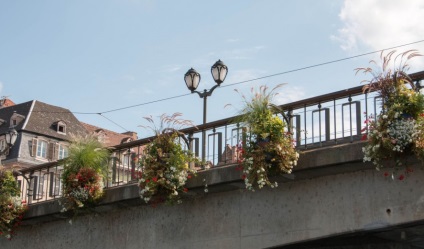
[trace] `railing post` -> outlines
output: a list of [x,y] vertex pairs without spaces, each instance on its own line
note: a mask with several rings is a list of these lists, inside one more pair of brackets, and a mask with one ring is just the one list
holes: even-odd
[[[193,152],[191,153],[195,153],[193,151],[193,132],[190,132],[188,135],[188,151]],[[191,169],[195,169],[195,164],[194,162],[190,162],[189,167]]]
[[293,124],[292,120],[293,114],[293,110],[290,109],[287,113],[287,116],[286,114],[288,121],[287,119],[288,131],[291,135],[293,128]]

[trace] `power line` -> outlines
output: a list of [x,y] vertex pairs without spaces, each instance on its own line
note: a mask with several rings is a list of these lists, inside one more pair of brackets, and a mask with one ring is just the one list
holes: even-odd
[[[220,87],[223,88],[228,87],[245,83],[263,79],[277,76],[304,70],[317,67],[335,63],[356,58],[364,56],[381,52],[386,50],[390,50],[402,47],[419,43],[424,42],[424,40],[417,41],[400,45],[383,49],[365,53],[340,59],[330,61],[316,64],[308,66],[290,70],[282,72],[251,79],[225,85]],[[191,95],[191,93],[179,95],[156,100],[142,103],[134,105],[113,109],[98,113],[76,112],[72,113],[79,114],[100,114],[113,112],[132,108],[159,102]]]
[[[387,50],[391,50],[402,47],[419,43],[424,42],[424,40],[417,41],[400,45],[383,49],[365,53],[340,59],[329,61],[312,65],[290,70],[285,71],[278,73],[273,74],[251,79],[233,83],[222,86],[220,87],[223,88],[228,87],[254,81],[273,77],[285,74],[291,73],[308,69],[322,66],[335,63],[360,57],[381,52]],[[125,130],[129,131],[123,127],[112,120],[103,115],[104,114],[123,110],[141,106],[150,104],[169,100],[187,96],[192,94],[190,93],[159,99],[151,101],[129,106],[113,109],[101,112],[76,112],[70,111],[74,114],[87,115],[99,115],[116,125]],[[50,112],[53,113],[60,113],[58,112]],[[44,112],[43,110],[38,112]]]
[[184,94],[171,97],[161,99],[152,101],[139,104],[126,107],[119,108],[102,112],[103,114],[106,113],[113,112],[125,109],[136,107],[143,105],[150,104],[158,102],[160,102],[173,99],[182,97],[190,95],[192,93],[187,93],[189,94]]
[[130,131],[129,130],[120,125],[109,118],[105,116],[101,113],[99,113],[97,114],[111,122],[112,123],[118,126],[124,130],[126,131]]
[[222,88],[249,82],[253,81],[272,77],[290,73],[294,72],[308,69],[325,65],[339,62],[352,59],[355,58],[380,52],[387,50],[391,50],[397,48],[414,44],[422,42],[424,42],[424,40],[414,42],[405,44],[392,47],[371,52],[369,52],[353,56],[335,60],[321,63],[299,68],[286,71],[283,72],[270,75],[264,76],[257,78],[229,84],[222,86]]

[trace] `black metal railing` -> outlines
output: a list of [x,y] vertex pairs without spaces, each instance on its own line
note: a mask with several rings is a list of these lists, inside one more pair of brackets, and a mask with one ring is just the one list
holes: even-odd
[[[281,106],[289,120],[289,128],[293,135],[294,143],[299,150],[303,150],[344,143],[350,143],[360,138],[368,130],[362,130],[366,117],[380,113],[381,99],[374,93],[363,93],[361,85],[357,87],[331,93],[282,105]],[[199,153],[202,142],[202,132],[206,130],[206,156],[207,166],[205,170],[210,167],[217,167],[236,163],[238,158],[237,146],[241,143],[245,129],[242,124],[236,123],[237,117],[231,117],[206,124],[179,130],[188,137],[190,150],[198,157],[203,157]],[[22,198],[27,200],[27,203],[32,204],[52,200],[61,197],[62,192],[61,176],[65,160],[35,166],[21,170],[18,180],[21,187]],[[137,161],[143,153],[143,147],[155,137],[149,137],[111,147],[112,155],[109,161],[109,171],[105,181],[105,188],[109,188],[134,183],[137,179]],[[424,71],[409,75],[417,83],[424,78]]]

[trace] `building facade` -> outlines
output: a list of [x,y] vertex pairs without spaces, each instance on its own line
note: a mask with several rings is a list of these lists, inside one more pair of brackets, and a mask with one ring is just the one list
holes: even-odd
[[61,107],[55,106],[34,100],[19,104],[15,104],[11,101],[7,99],[0,100],[0,147],[6,146],[5,135],[12,127],[19,133],[15,144],[1,155],[1,161],[4,166],[8,167],[27,168],[36,165],[59,160],[67,157],[69,142],[75,136],[82,136],[90,134],[96,135],[101,142],[107,147],[120,143],[137,139],[137,134],[133,132],[123,133],[118,133],[80,122],[69,110]]

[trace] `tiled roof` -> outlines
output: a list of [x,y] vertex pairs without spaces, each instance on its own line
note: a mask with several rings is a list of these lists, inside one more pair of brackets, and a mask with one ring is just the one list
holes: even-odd
[[[24,116],[26,118],[16,126],[15,129],[52,137],[64,140],[70,140],[71,135],[82,135],[87,134],[86,130],[72,113],[67,109],[47,104],[39,101],[35,100],[7,107],[0,108],[0,118],[6,121],[4,125],[0,125],[0,134],[7,132],[10,126],[10,119],[14,113]],[[66,124],[66,133],[58,133],[56,125],[59,120]]]
[[106,147],[108,147],[120,144],[126,140],[127,139],[132,138],[130,139],[135,140],[137,139],[137,135],[136,133],[128,132],[131,134],[125,133],[119,133],[112,131],[99,127],[89,124],[82,122],[80,123],[91,133],[95,135],[104,135],[104,140],[102,141]]
[[[21,104],[9,106],[10,107],[5,107],[0,109],[0,118],[5,122],[0,125],[0,134],[4,134],[7,133],[11,124],[10,119],[14,113],[16,113],[24,116],[28,116],[28,114],[31,108],[32,102],[31,100],[30,102],[26,102]],[[17,130],[21,130],[22,126],[23,126],[24,122],[20,122],[15,128]]]

